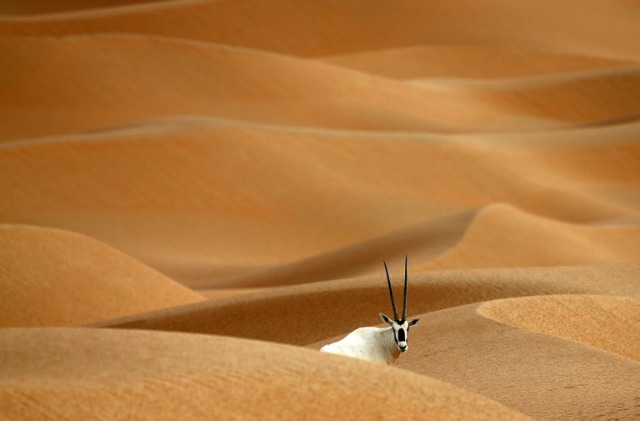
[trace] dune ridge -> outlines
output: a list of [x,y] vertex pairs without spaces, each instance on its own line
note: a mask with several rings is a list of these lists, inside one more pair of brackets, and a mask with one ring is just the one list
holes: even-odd
[[319,58],[329,63],[387,77],[404,80],[419,79],[434,79],[482,81],[490,82],[495,79],[520,78],[545,75],[554,76],[583,71],[605,70],[621,68],[638,64],[636,60],[619,60],[589,56],[576,55],[548,50],[495,45],[480,46],[476,45],[457,45],[425,45],[324,57]]
[[[378,312],[390,310],[384,271],[381,267],[377,274],[363,277],[268,289],[252,294],[241,295],[214,301],[192,304],[118,319],[99,322],[94,326],[213,334],[279,342],[297,345],[307,345],[348,332],[358,327],[380,324]],[[637,280],[638,264],[537,268],[436,271],[420,272],[410,276],[409,314],[419,314],[476,302],[509,297],[555,294],[586,294],[626,296],[638,296],[640,292]],[[395,286],[399,291],[403,257],[388,261]],[[282,329],[282,320],[288,320],[287,329]]]
[[[431,261],[418,265],[417,270],[441,268],[453,269],[468,268],[513,267],[586,264],[590,262],[599,263],[611,263],[636,262],[640,256],[637,241],[640,236],[640,230],[636,224],[594,225],[580,225],[551,220],[528,214],[510,206],[495,205],[482,210],[470,225],[461,240],[453,247]],[[491,246],[486,248],[479,246],[480,243]],[[511,235],[512,232],[519,232],[518,236]],[[559,247],[549,247],[550,243]]]
[[26,17],[36,15],[45,15],[65,13],[71,13],[85,10],[106,9],[125,6],[134,7],[144,3],[158,3],[162,1],[172,1],[170,0],[93,0],[89,1],[79,0],[67,0],[55,2],[44,2],[40,1],[30,2],[7,0],[0,3],[0,16],[13,17]]
[[[500,201],[520,208],[498,212],[490,224],[502,225],[501,214],[516,223],[528,224],[521,211],[531,215],[536,227],[558,228],[558,247],[566,241],[559,238],[561,232],[594,232],[586,238],[609,237],[629,232],[628,242],[635,238],[633,223],[639,217],[634,193],[638,170],[638,144],[633,142],[636,125],[616,126],[595,131],[577,130],[572,139],[555,144],[560,132],[530,135],[535,148],[526,148],[521,141],[512,145],[503,136],[435,138],[397,134],[390,138],[359,132],[322,132],[249,125],[234,122],[191,118],[157,122],[91,134],[10,143],[0,148],[1,188],[8,200],[0,203],[0,213],[6,222],[54,226],[83,233],[104,241],[181,281],[208,288],[233,278],[239,279],[277,264],[292,263],[378,238],[382,247],[385,241],[424,243],[437,250],[451,247],[451,240],[431,236],[436,230],[403,234],[403,230],[440,223],[450,215],[488,208]],[[553,220],[584,224],[601,224],[627,220],[631,225],[620,229],[604,226],[579,227],[557,225]],[[460,236],[472,226],[461,221],[451,229]],[[413,247],[417,263],[424,264],[422,252]],[[379,260],[379,255],[369,254],[367,268]],[[621,261],[611,253],[598,261]],[[336,227],[334,231],[323,230],[319,222]],[[528,266],[541,264],[534,253]],[[74,165],[56,167],[61,158]],[[622,255],[633,256],[633,244]],[[346,179],[358,179],[355,184],[344,184]],[[586,260],[568,259],[563,265]],[[298,177],[289,183],[292,170]],[[74,196],[63,194],[72,187]],[[233,176],[242,170],[243,179]],[[620,248],[609,241],[613,251]],[[517,240],[506,238],[505,245]],[[519,174],[524,167],[531,172]]]
[[[227,286],[254,287],[295,284],[347,277],[379,270],[379,261],[399,258],[410,253],[415,270],[509,267],[527,267],[586,264],[590,262],[605,263],[635,263],[640,257],[640,250],[637,246],[640,230],[635,224],[578,225],[538,217],[504,204],[495,204],[476,211],[467,212],[444,219],[439,219],[420,226],[414,226],[342,249],[285,265],[281,264],[272,269],[264,268],[246,274],[216,280],[209,285],[203,280],[198,283],[188,282],[193,287],[223,287]],[[483,253],[480,244],[491,244],[491,248]],[[511,232],[521,232],[522,237],[512,237]]]
[[[144,418],[148,417],[206,419],[234,414],[244,417],[275,419],[310,416],[316,418],[365,416],[378,418],[390,414],[386,399],[389,388],[394,390],[395,396],[406,402],[403,418],[420,419],[426,416],[442,419],[530,419],[515,411],[479,395],[467,392],[439,381],[386,367],[291,347],[260,342],[210,336],[110,330],[109,329],[5,329],[0,331],[2,359],[0,363],[0,402],[17,401],[18,405],[2,405],[0,411],[4,416],[22,418],[26,414],[54,417],[104,416]],[[354,404],[342,405],[345,399]]]
[[640,361],[640,347],[638,331],[640,324],[640,303],[637,298],[627,297],[583,296],[561,295],[562,296],[530,297],[489,301],[478,307],[479,314],[508,325],[571,339],[610,351],[635,360]]
[[[54,35],[110,32],[155,34],[256,48],[306,56],[326,56],[370,50],[412,46],[418,44],[481,44],[532,47],[622,59],[640,58],[640,48],[633,41],[638,35],[634,5],[623,2],[593,1],[588,6],[574,0],[563,0],[547,5],[527,1],[516,4],[502,0],[492,0],[490,7],[468,0],[454,5],[445,1],[425,2],[414,0],[407,2],[401,7],[384,3],[370,4],[362,0],[332,1],[320,5],[281,0],[270,2],[268,9],[256,0],[230,1],[212,1],[168,2],[129,8],[75,12],[53,16],[3,17],[0,21],[0,34],[39,35]],[[240,21],[252,23],[251,31],[244,31],[236,24]],[[429,25],[425,25],[425,17],[437,16],[428,20]]]
[[0,289],[4,302],[0,309],[0,327],[17,326],[72,326],[204,300],[202,296],[111,247],[79,234],[53,229],[1,224],[0,230]]
[[[574,338],[561,334],[557,336],[549,331],[549,319],[534,314],[537,304],[547,309],[559,303],[580,302],[586,304],[587,300],[613,306],[622,314],[637,315],[636,304],[624,297],[569,295],[501,299],[444,309],[419,315],[422,320],[410,333],[410,351],[396,362],[398,367],[449,382],[463,388],[481,393],[537,419],[605,417],[634,418],[637,405],[635,378],[640,371],[638,362],[612,353],[612,343],[634,343],[624,329],[616,329],[607,337],[610,341],[576,340],[571,328],[564,331]],[[580,305],[570,310],[582,338],[596,338],[605,324],[592,324],[594,309],[586,305]],[[508,318],[507,308],[522,316],[531,315],[534,321],[519,320],[516,327],[511,318],[509,327],[495,319],[501,312]],[[308,345],[314,350],[341,337],[339,336]],[[602,389],[601,383],[616,383],[616,387]],[[599,321],[611,316],[600,313]],[[555,318],[558,328],[562,323],[561,318]],[[613,324],[625,323],[622,317]],[[477,375],[478,371],[485,373],[482,377]],[[593,396],[587,401],[585,395]]]
[[[491,104],[470,97],[467,101],[440,94],[438,90],[417,89],[397,81],[293,57],[235,47],[140,35],[103,35],[96,36],[76,36],[61,38],[3,38],[0,42],[0,57],[8,65],[0,91],[6,99],[16,99],[28,95],[32,113],[24,115],[24,103],[5,102],[1,109],[10,117],[0,136],[6,139],[37,136],[46,133],[69,133],[146,118],[207,111],[218,116],[268,123],[343,128],[368,128],[378,130],[436,131],[495,130],[499,125],[516,128],[527,127],[527,122],[510,121],[491,111]],[[66,89],[68,76],[74,73],[82,74],[82,84],[71,91]],[[27,77],[36,69],[46,75],[46,84]],[[49,64],[45,66],[33,57],[47,57]],[[474,112],[460,113],[460,109],[467,107]],[[26,124],[35,120],[40,121],[38,126]],[[67,115],[77,115],[75,120],[67,119]],[[178,92],[182,101],[174,101]],[[262,72],[251,72],[257,66]],[[192,69],[191,74],[184,74],[186,69]],[[102,77],[108,70],[109,78]]]
[[[640,374],[640,362],[604,350],[560,337],[508,326],[478,314],[478,303],[465,306],[445,309],[423,315],[423,320],[410,334],[410,350],[404,358],[398,360],[397,367],[432,377],[484,395],[537,419],[590,418],[610,418],[633,419],[637,413],[637,379]],[[590,326],[588,314],[592,311],[585,306],[576,310],[576,316],[584,309],[582,331],[590,330],[592,335],[597,336],[597,326]],[[627,341],[626,333],[618,330],[616,337],[621,341]],[[540,304],[552,297],[534,297]],[[617,297],[603,297],[608,301]],[[603,384],[616,385],[603,388]]]
[[[578,124],[600,124],[612,121],[637,120],[639,114],[640,106],[634,93],[639,90],[640,77],[637,66],[619,69],[594,71],[570,75],[520,79],[515,81],[468,82],[433,80],[411,80],[412,84],[431,89],[438,88],[447,90],[460,97],[467,95],[479,95],[481,99],[487,97],[487,102],[500,104],[511,113],[537,117],[541,119],[557,119]],[[612,97],[618,98],[614,105],[607,99]]]

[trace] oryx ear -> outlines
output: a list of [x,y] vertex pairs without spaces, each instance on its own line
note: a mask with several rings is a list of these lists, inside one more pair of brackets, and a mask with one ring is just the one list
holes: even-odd
[[414,319],[409,322],[409,326],[412,326],[416,324],[420,321],[420,318],[415,318],[417,319]]
[[392,321],[384,314],[383,313],[379,313],[380,316],[382,320],[386,323],[390,325],[392,325]]

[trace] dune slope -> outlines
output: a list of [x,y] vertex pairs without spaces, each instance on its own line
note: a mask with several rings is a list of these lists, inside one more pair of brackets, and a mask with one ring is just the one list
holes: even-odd
[[[409,338],[409,351],[398,359],[396,366],[413,372],[440,379],[491,398],[537,419],[615,418],[631,420],[637,418],[637,380],[640,375],[640,363],[607,351],[570,340],[502,324],[478,314],[478,303],[443,310],[421,315],[421,323],[412,328]],[[567,328],[561,336],[572,336],[589,330],[592,337],[597,336],[604,324],[590,325],[593,309],[586,305],[571,309],[573,317],[582,321],[570,324],[578,329]],[[637,303],[615,297],[592,297],[594,302],[617,303],[616,307],[627,314],[637,314]],[[638,341],[628,337],[624,331],[614,329],[609,338],[628,345]],[[539,304],[556,301],[557,297],[537,297],[530,299]],[[528,297],[509,300],[515,306],[521,299],[526,310]],[[544,316],[539,316],[537,331],[547,323]],[[316,349],[335,338],[312,345]],[[495,304],[490,301],[480,307],[491,308]],[[500,309],[502,300],[498,300],[494,306]]]
[[109,246],[82,235],[59,230],[26,226],[0,225],[0,291],[3,298],[0,308],[0,327],[13,326],[54,326],[77,325],[184,304],[202,301],[203,297]]
[[479,314],[497,321],[511,326],[571,339],[597,347],[640,361],[640,301],[636,298],[624,297],[584,296],[562,295],[564,296],[530,297],[489,301],[478,308]]
[[[0,147],[0,188],[7,200],[0,202],[0,214],[5,222],[53,226],[83,233],[113,245],[136,258],[189,285],[210,288],[249,276],[279,265],[365,245],[367,260],[358,273],[345,271],[346,276],[370,273],[381,261],[366,244],[376,242],[390,254],[412,253],[414,265],[425,263],[434,250],[444,250],[471,228],[484,234],[466,236],[482,241],[489,228],[505,236],[497,246],[521,242],[524,238],[505,226],[506,221],[540,239],[539,227],[556,241],[544,259],[536,253],[518,257],[526,266],[553,263],[553,247],[562,256],[573,253],[573,257],[556,261],[560,264],[621,261],[635,254],[636,225],[617,228],[593,224],[639,218],[637,193],[639,144],[635,142],[637,125],[523,136],[443,137],[396,135],[388,137],[372,133],[313,131],[241,124],[222,120],[190,118],[156,122],[94,134],[55,137],[12,142]],[[592,250],[612,248],[603,254],[587,254],[582,258],[564,245],[572,242],[576,232],[586,239],[610,237],[612,241],[586,247]],[[438,266],[442,268],[478,265],[478,261],[467,257]],[[455,215],[480,211],[473,225]],[[498,252],[481,264],[501,265]],[[488,206],[496,202],[510,203],[521,210]],[[437,234],[439,224],[446,224],[451,236]],[[558,224],[556,220],[591,225],[579,226]],[[306,279],[292,276],[285,282],[298,283]],[[619,246],[611,242],[629,233]],[[526,247],[545,246],[541,241]],[[68,165],[55,165],[63,159]]]
[[26,2],[18,0],[5,0],[0,5],[0,15],[4,15],[8,17],[15,17],[35,15],[44,15],[83,11],[95,9],[104,9],[122,6],[133,6],[146,3],[157,3],[163,1],[172,1],[170,0],[65,0],[53,2],[45,1],[34,1]]
[[[378,312],[391,310],[384,272],[381,267],[379,275],[264,290],[259,292],[215,301],[193,304],[99,323],[97,326],[205,333],[302,345],[306,345],[347,333],[358,327],[380,324]],[[640,287],[637,282],[638,264],[627,265],[583,267],[478,270],[423,272],[410,275],[410,291],[408,301],[408,314],[412,315],[470,303],[500,298],[549,294],[600,294],[640,296]],[[398,297],[401,293],[402,265],[403,256],[388,262]],[[283,329],[285,319],[288,328]]]
[[[640,374],[640,363],[605,351],[561,338],[509,327],[476,314],[477,304],[428,314],[421,329],[412,329],[411,348],[406,357],[399,361],[398,366],[452,383],[487,396],[538,419],[604,418],[634,419],[637,415],[637,379]],[[587,324],[588,313],[582,321]]]
[[9,139],[76,132],[134,122],[138,120],[176,115],[205,115],[284,125],[351,129],[454,132],[474,130],[510,129],[545,126],[540,120],[530,124],[525,119],[513,120],[492,109],[491,103],[478,97],[454,98],[436,89],[418,88],[393,80],[299,58],[222,45],[140,35],[102,34],[93,36],[49,37],[5,37],[0,40],[0,60],[8,64],[2,68],[0,87],[0,109],[7,117],[0,138]]
[[325,62],[369,73],[402,80],[423,78],[427,79],[462,80],[492,80],[506,78],[523,78],[529,76],[552,75],[599,69],[611,69],[629,66],[638,63],[633,60],[618,60],[599,57],[576,55],[554,51],[494,45],[423,45],[417,46],[385,50],[364,51],[359,53],[318,58]]
[[[461,241],[441,255],[422,265],[417,269],[457,268],[510,267],[568,265],[599,263],[636,262],[640,257],[640,248],[638,242],[640,238],[640,228],[635,224],[588,225],[567,223],[543,218],[525,213],[515,208],[502,205],[495,205],[482,210],[469,227]],[[517,236],[511,234],[518,231]]]
[[[443,0],[426,2],[419,0],[405,1],[400,8],[396,3],[373,3],[363,0],[329,0],[321,4],[286,0],[271,1],[268,5],[258,0],[160,2],[154,5],[131,8],[116,8],[109,10],[23,18],[6,17],[0,20],[0,34],[41,34],[52,35],[113,32],[154,34],[263,49],[307,56],[334,55],[355,52],[429,44],[449,44],[512,45],[622,58],[640,58],[640,48],[635,41],[640,34],[636,19],[637,7],[631,2],[597,0],[588,4],[575,0],[561,0],[547,4],[529,0],[516,3],[504,0],[495,0],[482,4],[469,0],[453,3]],[[245,22],[250,30],[237,22]]]
[[402,402],[402,419],[497,419],[512,420],[529,418],[488,399],[429,378],[391,368],[292,347],[237,339],[195,335],[66,328],[62,329],[5,329],[0,332],[0,415],[13,419],[26,419],[36,417],[91,417],[98,413],[104,417],[182,419],[240,418],[282,419],[309,417],[321,419],[365,417],[370,418],[387,417],[393,409],[388,404],[389,390]]

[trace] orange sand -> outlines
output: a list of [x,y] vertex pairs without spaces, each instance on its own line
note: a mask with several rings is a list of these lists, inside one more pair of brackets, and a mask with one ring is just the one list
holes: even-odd
[[162,333],[59,328],[55,329],[6,329],[0,332],[0,347],[3,357],[0,367],[2,390],[11,391],[11,403],[3,394],[3,414],[13,419],[30,415],[40,417],[92,417],[96,414],[110,418],[198,418],[257,417],[263,419],[384,417],[389,409],[387,400],[388,390],[394,390],[396,398],[406,402],[403,417],[416,420],[431,417],[441,419],[492,419],[516,420],[528,418],[489,399],[430,378],[386,367],[372,370],[368,363],[287,346],[229,338]]
[[616,353],[640,361],[640,300],[636,297],[576,296],[565,295],[567,296],[531,297],[493,301],[485,303],[479,309],[480,314],[511,326],[528,329],[556,336],[568,338]]
[[[631,1],[424,1],[161,0],[7,1],[0,8],[0,419],[66,418],[293,419],[637,419],[640,370],[640,67],[640,9]],[[382,260],[388,262],[398,297],[405,254],[409,256],[409,315],[423,318],[410,332],[410,349],[390,368],[316,352],[357,327],[379,325],[378,313],[390,311]]]
[[15,225],[0,225],[0,254],[1,268],[0,287],[3,299],[0,308],[0,326],[71,326],[184,304],[202,301],[203,297],[124,254],[85,236],[58,230]]

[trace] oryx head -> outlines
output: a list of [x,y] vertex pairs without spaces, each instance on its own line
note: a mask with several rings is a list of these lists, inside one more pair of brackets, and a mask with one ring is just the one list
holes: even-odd
[[407,289],[408,285],[407,272],[407,257],[405,257],[404,295],[402,316],[399,320],[397,312],[390,278],[386,262],[383,261],[385,269],[389,290],[392,306],[394,316],[394,320],[392,320],[384,314],[380,313],[381,319],[392,327],[396,344],[401,352],[406,352],[408,349],[408,332],[411,326],[416,324],[420,321],[419,317],[410,321],[406,321],[407,297]]

